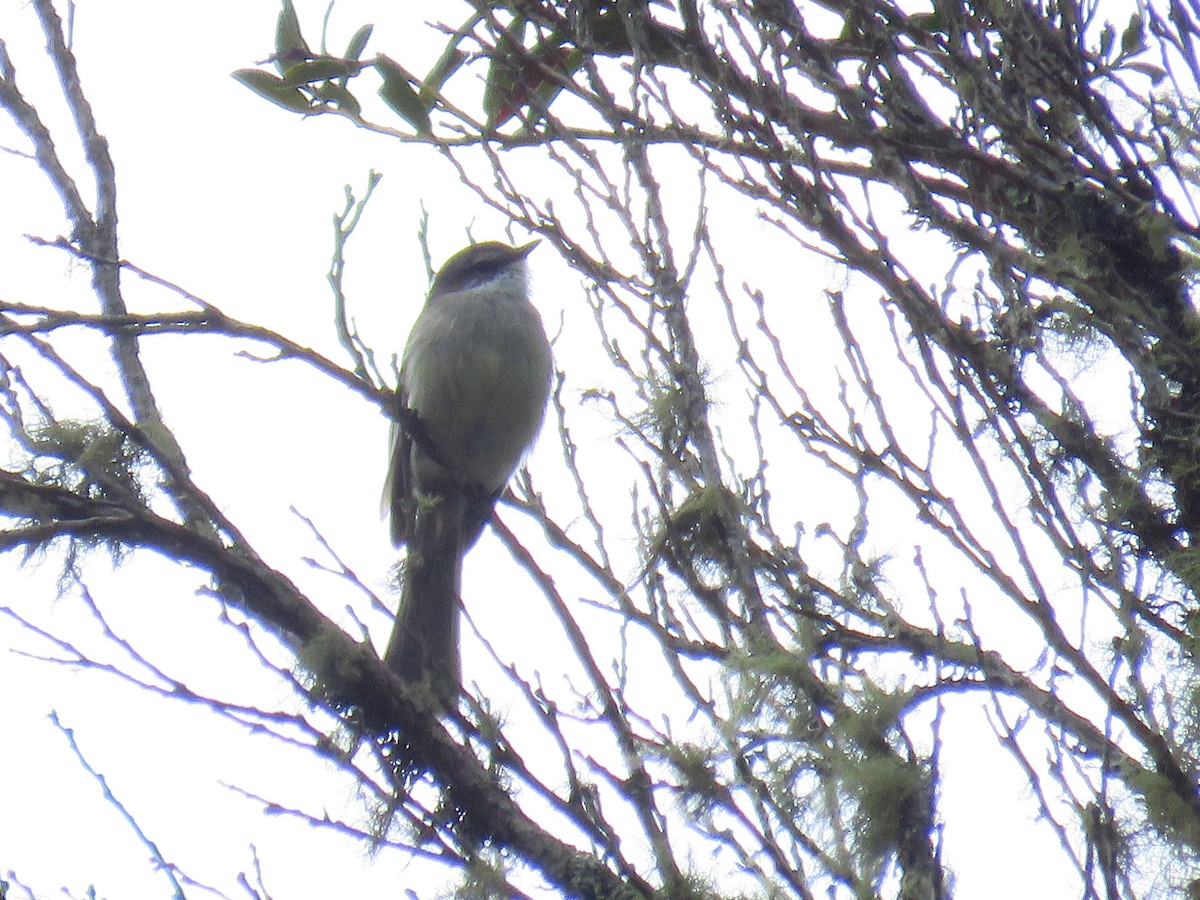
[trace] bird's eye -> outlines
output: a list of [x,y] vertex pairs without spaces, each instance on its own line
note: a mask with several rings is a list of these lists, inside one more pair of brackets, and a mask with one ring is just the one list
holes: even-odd
[[495,279],[502,274],[506,267],[504,261],[488,261],[477,265],[467,276],[469,283],[473,286],[477,286],[485,284]]

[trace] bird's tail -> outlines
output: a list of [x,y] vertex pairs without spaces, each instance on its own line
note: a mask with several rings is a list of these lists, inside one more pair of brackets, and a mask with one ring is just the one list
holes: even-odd
[[435,503],[418,509],[414,532],[408,538],[408,551],[401,600],[392,634],[384,659],[385,663],[405,681],[428,684],[436,697],[449,705],[456,704],[461,677],[458,643],[459,627],[459,595],[463,549],[462,523],[466,505],[465,496],[452,494],[438,497]]

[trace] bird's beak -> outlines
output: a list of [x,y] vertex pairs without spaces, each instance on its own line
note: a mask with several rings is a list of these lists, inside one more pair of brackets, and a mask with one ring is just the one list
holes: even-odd
[[536,239],[529,243],[516,248],[515,249],[521,258],[527,257],[533,250],[537,246],[541,243],[541,239]]

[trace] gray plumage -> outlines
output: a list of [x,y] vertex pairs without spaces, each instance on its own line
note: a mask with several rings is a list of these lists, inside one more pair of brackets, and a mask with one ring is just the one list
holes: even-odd
[[401,602],[385,657],[388,666],[408,682],[427,682],[444,702],[453,702],[459,689],[458,606],[462,558],[480,536],[494,503],[539,431],[550,389],[551,352],[538,314],[529,302],[525,258],[536,243],[516,248],[492,241],[470,246],[450,259],[436,276],[428,298],[411,332],[402,358],[398,396],[408,425],[392,424],[391,460],[383,499],[390,511],[392,537],[396,546],[408,545]]

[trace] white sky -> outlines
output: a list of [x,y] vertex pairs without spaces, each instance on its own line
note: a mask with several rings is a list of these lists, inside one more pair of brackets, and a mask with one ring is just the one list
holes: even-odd
[[[238,317],[270,327],[337,358],[326,279],[332,219],[348,182],[361,194],[369,168],[385,175],[349,252],[351,305],[364,334],[377,348],[398,351],[426,287],[416,232],[422,200],[434,214],[431,239],[435,263],[463,245],[468,226],[477,239],[503,238],[499,223],[433,152],[362,132],[333,117],[307,121],[267,103],[228,77],[270,53],[278,6],[273,2],[162,3],[151,0],[92,0],[76,12],[74,40],[84,85],[117,164],[123,256]],[[346,780],[269,739],[257,739],[199,709],[157,700],[99,674],[73,671],[0,652],[0,719],[6,732],[0,778],[0,867],[47,895],[62,886],[76,896],[94,883],[103,897],[164,897],[167,883],[146,864],[146,853],[75,761],[47,715],[54,709],[158,846],[190,875],[236,897],[235,875],[250,868],[250,844],[257,846],[268,889],[278,898],[402,896],[401,887],[432,897],[440,873],[389,850],[369,859],[360,844],[262,813],[257,805],[221,787],[229,782],[314,812],[354,818],[361,811]],[[308,515],[367,583],[381,589],[394,558],[378,509],[387,426],[376,410],[291,364],[267,368],[231,358],[228,346],[216,340],[161,337],[143,343],[162,407],[185,447],[196,477],[271,562],[328,598],[327,610],[353,600],[333,579],[308,571],[298,557],[320,552],[288,506]],[[201,690],[269,707],[286,701],[289,692],[243,659],[232,633],[218,625],[216,604],[189,596],[199,584],[158,559],[145,559],[110,576],[101,564],[87,581],[120,632],[140,647],[161,647],[152,661]],[[1055,875],[1037,865],[1045,835],[1032,829],[1029,807],[1002,802],[1019,792],[1009,764],[986,740],[947,772],[945,812],[956,810],[962,824],[955,833],[963,897],[1054,896]],[[30,162],[0,153],[0,297],[50,305],[88,296],[86,274],[54,250],[31,250],[22,234],[54,237],[65,230],[56,203]],[[404,61],[439,49],[420,25],[425,5],[339,0],[330,25],[335,49],[363,22],[377,24],[368,52],[384,51]],[[71,596],[52,604],[54,567],[36,570],[8,558],[0,569],[0,600],[86,647],[102,647]],[[61,151],[69,144],[33,13],[23,2],[0,0],[0,26],[25,94],[57,129]],[[551,333],[561,315],[590,317],[561,263],[544,247],[532,259],[540,308]],[[467,564],[465,594],[482,593],[510,563],[486,538]],[[136,310],[181,307],[176,299],[126,277],[127,297]],[[49,655],[52,651],[0,617],[0,646]],[[308,37],[315,43],[324,3],[296,2]],[[26,148],[6,123],[0,125],[0,146]],[[962,715],[955,727],[987,729],[982,716]],[[553,466],[555,446],[536,453],[532,465]],[[472,610],[488,635],[496,611]],[[388,625],[379,615],[368,622],[382,640]],[[818,270],[809,276],[817,286],[831,276]]]
[[[422,199],[437,213],[431,243],[438,262],[465,243],[466,226],[482,237],[504,236],[430,153],[358,132],[346,122],[306,122],[264,102],[228,77],[270,53],[278,5],[235,1],[184,5],[124,1],[80,4],[75,21],[75,45],[84,84],[117,166],[123,255],[238,317],[272,328],[335,355],[327,281],[333,213],[342,207],[347,182],[361,194],[372,166],[386,174],[350,254],[349,281],[363,328],[379,347],[398,351],[427,284],[416,235]],[[355,815],[352,793],[343,779],[273,741],[253,738],[202,710],[158,701],[112,680],[0,653],[0,718],[7,736],[0,773],[0,868],[46,894],[64,887],[78,897],[93,883],[105,897],[165,896],[168,882],[150,870],[145,851],[79,767],[47,717],[52,708],[164,853],[196,878],[237,897],[235,876],[251,867],[250,844],[258,847],[268,888],[277,897],[387,896],[418,880],[401,854],[386,852],[370,861],[359,844],[263,813],[220,785],[230,782],[320,812]],[[319,584],[296,559],[319,551],[288,509],[289,503],[313,518],[373,586],[382,586],[394,557],[378,514],[387,425],[375,411],[290,364],[269,369],[230,359],[229,348],[217,341],[167,339],[144,350],[167,417],[186,447],[196,478],[272,561]],[[272,707],[287,697],[216,624],[216,604],[188,597],[196,582],[149,558],[110,577],[89,574],[89,584],[122,631],[138,645],[139,627],[164,649],[153,661],[193,686]],[[87,276],[60,253],[30,250],[22,234],[54,237],[65,230],[56,200],[26,160],[0,155],[0,291],[6,299],[51,304],[87,294]],[[63,125],[33,12],[25,4],[2,0],[0,26],[25,94],[53,126]],[[0,597],[85,647],[77,603],[68,597],[52,606],[54,569],[16,571],[10,558],[0,571]],[[334,33],[347,37],[362,22],[377,22],[372,48],[403,48],[417,22],[383,4],[345,3],[334,13]],[[134,309],[181,308],[182,302],[126,278],[127,297]],[[0,643],[39,654],[51,650],[0,620]],[[324,5],[299,3],[301,15],[316,37]],[[27,147],[4,122],[0,146]],[[59,148],[74,163],[69,129],[59,127]],[[308,416],[315,424],[298,442],[294,423]],[[322,433],[353,438],[321,444]]]

